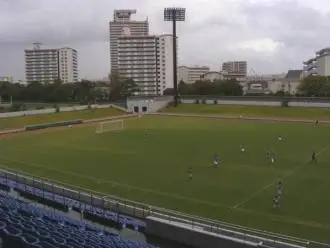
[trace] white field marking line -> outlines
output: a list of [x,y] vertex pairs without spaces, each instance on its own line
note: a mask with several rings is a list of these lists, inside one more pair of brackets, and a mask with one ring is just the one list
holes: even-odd
[[[298,165],[291,170],[287,172],[270,183],[266,185],[257,191],[252,194],[248,197],[242,201],[236,204],[231,208],[235,209],[238,208],[245,204],[259,195],[264,191],[266,190],[278,182],[278,181],[286,178],[293,174],[309,162],[310,162],[310,158],[306,161]],[[330,148],[330,146],[327,146],[315,154],[318,155],[324,152]]]

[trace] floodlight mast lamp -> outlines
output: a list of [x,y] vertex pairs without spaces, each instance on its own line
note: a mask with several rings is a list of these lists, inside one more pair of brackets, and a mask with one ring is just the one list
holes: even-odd
[[178,82],[177,81],[177,43],[176,26],[176,22],[179,21],[185,21],[185,8],[165,8],[164,11],[164,20],[167,21],[171,21],[173,26],[173,74],[174,94],[174,105],[177,106],[179,102]]

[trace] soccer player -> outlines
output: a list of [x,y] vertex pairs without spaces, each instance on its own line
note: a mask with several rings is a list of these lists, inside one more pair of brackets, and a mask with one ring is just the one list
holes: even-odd
[[315,126],[318,126],[319,122],[317,119],[315,122]]
[[220,163],[220,158],[218,154],[216,153],[215,152],[213,159],[213,164],[214,168],[218,168],[218,167]]
[[273,199],[273,205],[272,203],[273,207],[273,208],[277,209],[275,208],[280,208],[280,197],[281,199],[280,195],[278,195],[276,194]]
[[275,154],[273,151],[271,154],[271,163],[274,164],[275,162]]
[[278,141],[282,141],[282,137],[280,135],[278,138]]
[[314,151],[312,154],[312,161],[316,163],[317,163],[316,157],[316,153]]
[[276,195],[273,199],[273,204],[272,204],[274,209],[278,207],[279,203],[279,201]]
[[240,145],[240,149],[243,154],[245,151],[246,151],[244,147],[244,145]]
[[283,185],[281,180],[280,179],[277,185],[277,196],[280,197],[281,197],[282,193]]
[[193,171],[192,167],[189,167],[188,174],[189,180],[191,181],[193,177]]

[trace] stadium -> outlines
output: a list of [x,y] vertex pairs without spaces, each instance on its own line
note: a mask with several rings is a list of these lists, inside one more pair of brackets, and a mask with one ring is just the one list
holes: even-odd
[[[61,107],[60,113],[54,113],[54,109],[19,112],[8,118],[8,113],[2,113],[0,121],[1,132],[0,209],[0,235],[3,247],[149,247],[329,247],[330,239],[329,199],[328,194],[330,169],[328,165],[330,144],[329,120],[330,114],[327,108],[294,107],[288,108],[257,106],[213,104],[214,99],[207,99],[204,104],[191,104],[193,99],[187,99],[177,107],[167,107],[170,100],[164,97],[145,99],[131,97],[127,103],[127,109],[111,105],[99,105],[75,107]],[[275,207],[273,201],[279,181],[284,184],[279,203]],[[219,155],[219,166],[213,166],[213,154]],[[269,152],[275,155],[273,163],[268,156]]]

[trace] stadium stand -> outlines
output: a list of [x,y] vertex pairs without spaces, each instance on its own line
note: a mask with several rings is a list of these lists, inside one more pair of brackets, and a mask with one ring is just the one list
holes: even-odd
[[106,220],[110,222],[119,224],[121,228],[129,228],[133,229],[137,231],[144,231],[146,226],[144,222],[122,215],[106,210],[87,204],[82,203],[82,202],[58,195],[33,187],[29,186],[9,180],[5,178],[0,178],[0,185],[7,190],[11,188],[16,190],[19,192],[42,198],[47,200],[58,204],[68,209],[74,209],[96,219]]
[[106,231],[90,225],[87,222],[75,220],[55,212],[36,207],[35,205],[13,197],[4,191],[0,191],[0,236],[3,248],[19,247],[26,248],[79,248],[83,247],[88,248],[155,248],[154,246],[124,239],[118,235]]
[[[188,245],[196,245],[197,238],[201,243],[198,247],[241,247],[290,248],[302,248],[309,247],[310,241],[292,237],[284,236],[274,233],[247,228],[228,223],[219,222],[183,214],[178,212],[155,208],[148,206],[145,210],[143,205],[130,205],[125,202],[121,203],[115,198],[113,199],[108,196],[94,195],[81,191],[75,191],[52,183],[48,180],[44,181],[40,181],[40,179],[22,175],[18,172],[11,172],[0,169],[0,190],[2,197],[12,198],[20,202],[24,201],[27,207],[26,199],[33,199],[33,203],[29,205],[37,209],[34,203],[35,201],[61,210],[62,212],[54,210],[50,211],[54,217],[56,223],[64,224],[60,219],[70,220],[75,223],[79,230],[81,226],[89,226],[89,229],[96,235],[116,237],[117,234],[112,234],[104,229],[104,225],[115,223],[117,228],[128,228],[154,236]],[[152,247],[141,244],[136,244],[136,246],[129,246],[125,245],[119,246],[95,246],[96,248],[101,247],[115,248]],[[208,239],[217,239],[217,245],[205,245]],[[74,210],[81,213],[80,217],[72,219],[68,216],[76,215],[70,210]],[[0,236],[5,244],[1,229],[1,199],[0,202]],[[126,208],[133,208],[134,211],[123,211],[120,207],[120,203]],[[89,221],[101,223],[101,229],[96,227],[95,223],[88,225]],[[67,245],[61,246],[55,245],[55,247],[67,248],[76,247]],[[21,246],[24,247],[54,247],[52,246],[42,246]],[[43,241],[38,235],[37,238],[39,242]],[[194,237],[194,239],[187,239],[187,237]],[[42,212],[40,209],[34,212]],[[49,212],[46,216],[48,221]],[[91,247],[93,246],[82,246],[80,247]]]

